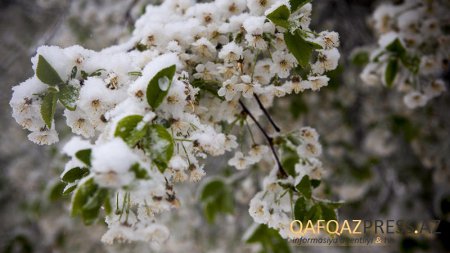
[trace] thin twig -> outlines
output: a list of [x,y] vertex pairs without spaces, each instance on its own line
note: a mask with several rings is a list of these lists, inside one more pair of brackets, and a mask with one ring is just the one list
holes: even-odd
[[273,143],[273,138],[269,136],[265,130],[252,114],[241,100],[239,100],[239,104],[240,104],[243,110],[255,123],[264,136],[268,142],[271,150],[275,158],[276,162],[277,163],[280,175],[284,178],[288,177],[288,175],[284,169],[281,163]]
[[280,132],[280,129],[276,124],[266,109],[263,105],[259,98],[257,94],[254,94],[254,96],[260,108],[264,113],[267,118],[277,132]]

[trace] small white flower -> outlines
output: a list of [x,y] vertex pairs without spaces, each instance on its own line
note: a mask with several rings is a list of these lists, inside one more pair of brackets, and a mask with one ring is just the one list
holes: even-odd
[[233,158],[228,161],[228,165],[232,166],[239,170],[243,170],[246,169],[251,162],[248,158],[244,156],[242,152],[238,151],[239,152],[236,152]]
[[336,69],[338,65],[338,61],[340,57],[340,53],[339,52],[336,48],[331,48],[333,49],[325,50],[318,50],[319,54],[318,56],[318,60],[311,66],[312,70],[313,73],[318,74],[322,74],[326,71],[330,71]]
[[257,194],[250,202],[249,213],[253,220],[257,223],[263,224],[268,223],[270,216],[269,209],[267,206],[266,202],[263,201],[256,197],[258,196]]
[[245,36],[246,42],[247,40],[248,45],[256,49],[262,50],[266,50],[268,45],[267,44],[262,35],[258,34],[254,35],[255,34],[246,34]]
[[[51,128],[53,129],[40,131],[35,131],[31,132],[28,136],[28,139],[33,142],[40,145],[50,145],[55,143],[59,141],[58,134],[55,129]],[[51,125],[54,125],[54,121],[53,124]]]
[[249,152],[249,159],[250,159],[255,163],[259,162],[269,150],[269,147],[268,147],[264,145],[253,145]]
[[197,65],[195,69],[198,72],[193,75],[194,78],[199,79],[209,80],[213,80],[217,74],[217,65],[212,62],[208,62],[205,64],[201,64]]
[[272,58],[273,64],[271,67],[271,71],[272,71],[282,78],[286,78],[290,75],[290,70],[296,66],[297,65],[297,61],[296,60],[290,53],[286,53],[282,51],[276,51],[272,54]]
[[407,107],[411,109],[414,109],[418,107],[422,107],[425,106],[428,100],[428,99],[425,95],[421,93],[416,91],[411,91],[413,92],[410,92],[404,96],[403,100]]
[[309,76],[308,79],[311,85],[311,90],[315,91],[320,90],[320,88],[328,85],[329,78],[326,76]]
[[247,0],[247,6],[249,9],[251,14],[257,15],[261,15],[275,2],[272,0]]
[[447,90],[446,89],[445,83],[442,79],[438,79],[431,82],[425,89],[425,94],[429,97],[435,97],[440,95]]
[[225,80],[232,78],[234,76],[239,75],[239,73],[236,67],[232,64],[222,64],[224,65],[220,65],[217,67],[218,73],[222,75]]
[[234,62],[242,58],[243,53],[243,49],[234,42],[230,42],[223,47],[219,53],[219,58],[222,59],[226,62]]
[[322,148],[320,144],[316,141],[307,141],[305,140],[297,149],[297,153],[302,157],[316,157],[320,156],[322,152]]
[[218,95],[224,97],[227,101],[231,101],[240,89],[240,87],[237,83],[237,77],[235,76],[223,83],[223,85],[218,91]]
[[426,75],[433,75],[437,74],[441,72],[441,65],[439,60],[438,57],[427,55],[428,56],[423,56],[421,59],[420,68],[420,72]]
[[360,75],[360,77],[363,81],[365,83],[369,85],[375,85],[379,83],[380,83],[379,70],[379,68],[377,64],[368,64],[363,70]]
[[185,182],[188,178],[188,176],[185,171],[175,170],[173,170],[172,173],[172,178],[173,176],[172,180],[175,182]]
[[170,160],[168,165],[168,169],[169,168],[173,170],[177,170],[182,171],[187,170],[187,169],[189,166],[188,162],[183,158],[179,155],[174,155]]
[[218,8],[218,10],[226,13],[226,16],[229,16],[236,15],[242,12],[246,9],[246,1],[244,0],[217,0],[215,2]]
[[193,46],[195,51],[201,56],[204,57],[209,58],[215,55],[216,51],[216,49],[215,47],[208,39],[204,38],[200,38],[195,42],[191,45]]
[[224,147],[226,151],[230,151],[238,147],[237,138],[236,136],[232,135],[227,135],[226,138],[225,142],[225,146]]
[[269,59],[263,59],[265,60],[260,60],[256,63],[255,68],[255,70],[253,74],[253,79],[257,81],[259,83],[263,85],[267,85],[270,81],[273,76],[273,73],[269,70],[271,70],[272,61]]
[[252,82],[251,77],[248,75],[244,75],[242,76],[241,77],[242,83],[239,84],[240,88],[238,89],[242,91],[242,93],[243,97],[247,98],[251,98],[253,96],[254,92],[258,92],[259,91],[261,87],[260,84]]
[[340,44],[339,39],[339,34],[336,32],[335,32],[324,31],[319,34],[320,36],[319,44],[326,49],[330,49],[339,47]]
[[66,117],[66,121],[67,125],[71,128],[73,133],[78,134],[86,138],[94,137],[95,133],[95,128],[87,117],[83,112],[79,110],[71,111],[66,109],[64,112],[64,116]]
[[203,168],[199,167],[196,167],[196,168],[190,171],[190,181],[193,182],[199,182],[206,174]]
[[303,127],[299,130],[300,136],[300,137],[308,141],[313,141],[311,142],[318,141],[319,135],[315,129],[310,127]]
[[266,18],[263,16],[251,16],[253,17],[248,17],[243,23],[243,27],[248,34],[255,35],[263,35],[261,34],[265,31],[263,29]]
[[395,14],[396,16],[396,8],[391,4],[381,4],[375,11],[373,15],[375,29],[380,33],[385,33],[392,29],[391,28],[393,24],[393,18]]

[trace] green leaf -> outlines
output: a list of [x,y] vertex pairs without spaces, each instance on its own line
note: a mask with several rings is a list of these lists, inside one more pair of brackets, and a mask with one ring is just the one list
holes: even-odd
[[89,77],[97,76],[101,76],[102,72],[102,71],[106,71],[106,69],[98,69],[96,70],[90,74],[89,73]]
[[337,220],[337,218],[336,213],[334,209],[329,207],[328,205],[322,203],[320,205],[322,212],[322,218],[326,221],[333,220]]
[[307,104],[303,99],[301,95],[295,95],[295,99],[292,99],[290,105],[290,111],[294,119],[298,119],[300,115],[308,113],[309,109]]
[[49,196],[50,201],[55,201],[59,199],[63,196],[63,191],[66,185],[64,182],[58,181],[52,185],[50,189]]
[[305,198],[301,197],[295,202],[294,209],[294,216],[296,220],[304,221],[305,216],[306,218],[307,208],[307,203]]
[[94,178],[89,178],[91,179],[87,180],[80,185],[79,184],[72,198],[71,209],[71,215],[73,216],[80,215],[82,212],[82,208],[88,200],[89,197],[94,195],[98,187],[94,182]]
[[304,6],[306,4],[312,1],[310,0],[289,0],[291,8],[291,13],[292,13]]
[[89,210],[99,208],[102,204],[108,192],[106,189],[101,188],[97,188],[95,192],[92,196],[89,196],[88,201],[83,205],[82,209],[85,210]]
[[206,218],[209,223],[213,223],[217,214],[222,213],[233,213],[234,208],[233,199],[232,193],[228,186],[223,180],[219,179],[214,179],[205,184],[201,190],[200,199],[203,205],[204,209],[204,213]]
[[396,134],[403,134],[403,137],[409,142],[410,142],[415,139],[420,135],[420,128],[416,125],[409,119],[403,116],[399,115],[392,115],[390,119],[391,123],[392,132]]
[[308,42],[300,35],[298,31],[295,31],[293,35],[289,31],[284,33],[284,37],[286,45],[290,53],[292,53],[302,68],[306,68],[309,64],[310,59],[314,48],[317,47],[312,44],[313,43]]
[[385,82],[387,87],[392,87],[394,81],[398,71],[398,60],[394,58],[390,58],[386,67],[385,74]]
[[75,181],[80,179],[89,174],[89,169],[85,168],[76,167],[67,171],[61,176],[61,180],[67,183],[71,183]]
[[47,93],[44,95],[40,110],[42,119],[43,119],[45,123],[48,127],[50,129],[52,125],[52,122],[54,117],[58,95],[56,91],[52,90],[49,89]]
[[392,42],[388,45],[386,46],[386,50],[392,53],[394,53],[400,56],[404,55],[406,52],[406,50],[398,38]]
[[76,76],[78,71],[77,66],[74,66],[71,71],[70,79],[71,77],[71,79],[75,79]]
[[282,238],[277,230],[270,228],[264,224],[259,225],[257,224],[252,225],[246,233],[246,234],[251,233],[244,239],[246,243],[260,243],[263,249],[260,253],[287,253],[291,252],[288,243],[288,241]]
[[363,66],[367,64],[370,60],[370,56],[368,52],[366,51],[361,51],[352,55],[351,61],[353,65],[359,66]]
[[313,224],[317,222],[317,220],[321,219],[322,217],[322,210],[320,204],[315,204],[309,209],[305,217],[305,219],[306,221],[311,220],[311,221]]
[[290,16],[290,12],[288,7],[286,5],[282,5],[267,15],[267,17],[273,24],[277,25],[286,29],[288,29],[290,25],[289,24],[288,20]]
[[[320,204],[322,216],[322,219],[326,222],[333,220],[337,221],[337,218],[335,210],[324,204]],[[336,231],[337,226],[335,223],[331,222],[330,224],[329,222],[329,231]]]
[[70,85],[64,85],[63,88],[62,86],[58,95],[59,100],[64,107],[73,112],[76,108],[76,103],[78,99],[79,95],[79,89],[74,86]]
[[67,184],[63,190],[62,194],[64,195],[68,195],[69,194],[75,190],[78,184],[77,182],[73,182],[75,183],[71,183]]
[[224,100],[224,97],[219,96],[218,93],[217,93],[220,87],[219,88],[219,83],[215,81],[211,81],[200,79],[196,79],[190,84],[195,87],[200,89],[201,90],[209,93],[222,100]]
[[130,169],[133,173],[134,172],[136,178],[139,179],[148,179],[150,178],[146,170],[139,165],[139,163],[135,163]]
[[62,80],[56,71],[48,62],[42,55],[39,55],[38,62],[36,70],[36,74],[39,79],[44,83],[45,83],[51,86],[55,86],[64,82]]
[[[138,115],[130,115],[121,119],[117,124],[115,131],[114,136],[119,137],[120,137],[126,142],[130,145],[133,146],[137,143],[136,136],[132,136],[137,134],[132,132],[135,131],[141,132],[136,129],[136,128],[138,124],[142,121],[143,117],[144,116]],[[144,132],[140,134],[144,135],[146,133]]]
[[111,203],[110,198],[109,196],[106,196],[103,204],[106,215],[110,215],[112,212],[112,207]]
[[162,174],[164,172],[168,165],[167,165],[172,156],[174,152],[174,143],[173,139],[171,135],[164,126],[156,124],[148,126],[147,137],[143,142],[145,151],[149,154],[153,161]]
[[295,166],[299,161],[299,157],[300,156],[292,154],[294,155],[284,156],[282,160],[282,165],[285,171],[290,175],[295,177],[296,173],[295,170]]
[[288,174],[295,178],[296,176],[295,166],[299,161],[300,158],[295,150],[294,150],[287,145],[283,145],[282,148],[282,155],[281,162],[284,169]]
[[296,189],[301,193],[302,193],[305,198],[310,199],[312,195],[311,183],[308,175],[305,175],[302,179],[299,184],[296,185]]
[[75,153],[75,157],[77,158],[88,166],[90,167],[91,165],[91,149],[82,149],[84,150],[79,150],[79,151]]
[[109,194],[108,190],[100,187],[94,183],[93,177],[78,186],[73,196],[72,201],[71,212],[72,216],[80,215],[86,225],[92,224],[98,217],[101,206],[105,203],[105,198],[107,198]]
[[401,56],[400,59],[402,63],[408,70],[414,74],[417,74],[419,70],[421,61],[419,57],[415,56],[411,56],[407,54],[405,54]]
[[89,74],[83,70],[81,70],[80,73],[83,80],[86,80],[88,78]]
[[153,109],[157,109],[163,101],[167,94],[170,88],[172,80],[174,76],[176,69],[176,65],[171,66],[163,69],[158,72],[150,81],[147,87],[146,95],[148,103]]
[[142,139],[146,136],[148,129],[148,124],[147,124],[141,129],[135,129],[130,132],[130,136],[127,139],[127,143],[132,147],[133,147]]
[[108,196],[108,190],[102,188],[98,188],[92,196],[88,197],[88,198],[87,202],[83,205],[82,210],[81,216],[83,220],[83,222],[87,225],[89,225],[96,221],[99,215],[100,209],[105,200]]
[[132,72],[128,72],[127,74],[133,76],[142,76],[142,72],[138,71],[130,71]]
[[311,186],[314,188],[316,188],[321,184],[321,180],[313,179],[309,182],[311,182]]

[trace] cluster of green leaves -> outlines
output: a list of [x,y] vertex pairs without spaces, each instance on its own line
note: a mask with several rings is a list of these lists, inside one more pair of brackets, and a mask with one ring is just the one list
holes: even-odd
[[213,223],[217,214],[221,213],[223,214],[227,213],[232,214],[234,209],[234,205],[232,192],[229,185],[221,178],[215,178],[208,182],[202,187],[200,196],[200,200],[203,206],[204,213],[206,218],[209,223]]
[[[340,203],[328,201],[329,200],[321,200],[313,198],[312,191],[320,185],[321,181],[316,179],[312,179],[306,174],[293,189],[289,186],[284,186],[291,191],[291,194],[295,192],[297,196],[299,196],[294,205],[294,216],[296,220],[301,220],[305,225],[308,220],[314,222],[320,219],[325,221],[337,219],[335,209],[339,207]],[[281,160],[283,167],[287,173],[295,178],[297,174],[295,170],[295,165],[300,162],[309,162],[301,159],[294,148],[301,143],[294,135],[287,135],[287,137],[281,140],[282,160]]]
[[[164,172],[168,165],[169,160],[172,158],[174,151],[174,141],[172,136],[164,126],[160,124],[152,124],[142,122],[144,116],[140,115],[129,115],[120,120],[117,124],[114,135],[121,138],[131,147],[139,146],[141,148],[149,155],[153,162],[161,172]],[[146,94],[148,104],[155,110],[161,105],[168,93],[177,67],[173,65],[158,71],[151,79],[148,84]],[[137,165],[132,168],[138,178],[147,178],[146,171]],[[168,85],[164,90],[159,86],[162,79],[168,81]],[[143,124],[142,127],[138,125]]]
[[[339,207],[340,203],[331,202],[323,201],[315,201],[308,199],[304,197],[300,197],[295,203],[294,208],[294,214],[295,220],[300,220],[305,226],[309,220],[314,224],[319,220],[323,220],[326,222],[332,220],[337,221],[337,217],[335,209]],[[335,231],[334,225],[336,224],[330,223],[330,231]]]
[[75,155],[77,159],[78,159],[84,163],[82,167],[75,167],[64,172],[61,176],[62,184],[64,188],[62,191],[62,195],[67,195],[72,192],[74,192],[71,202],[71,214],[74,216],[80,216],[85,224],[89,225],[95,222],[99,215],[102,206],[108,215],[111,211],[110,198],[108,189],[99,186],[95,183],[93,178],[86,178],[89,174],[91,165],[91,149],[84,149],[78,151]]
[[410,142],[419,137],[420,135],[420,128],[412,122],[412,121],[405,117],[400,115],[391,115],[389,119],[391,127],[393,133],[397,135],[402,135],[405,140],[409,142]]
[[[97,220],[102,206],[107,214],[111,212],[110,198],[108,189],[98,186],[95,182],[93,178],[85,178],[90,174],[92,149],[84,149],[78,151],[74,156],[83,163],[83,166],[75,167],[65,171],[61,176],[61,182],[52,187],[50,198],[55,199],[61,195],[67,195],[74,192],[71,205],[71,212],[73,216],[81,216],[85,224],[91,224]],[[130,147],[134,147],[138,145],[147,153],[161,172],[165,170],[169,161],[173,155],[174,151],[174,142],[172,136],[164,126],[157,124],[144,123],[142,127],[137,127],[143,120],[143,115],[129,115],[118,122],[113,136],[122,138]],[[49,127],[53,118],[57,100],[59,100],[67,109],[74,110],[79,91],[74,87],[64,83],[57,73],[44,57],[40,56],[37,69],[37,76],[43,82],[49,85],[48,91],[44,96],[44,100],[41,110],[44,119]],[[158,72],[149,82],[147,90],[147,98],[150,106],[155,109],[161,104],[168,92],[171,82],[175,73],[175,64]],[[146,170],[137,163],[129,168],[135,175],[137,179],[150,179]],[[159,79],[166,77],[170,82],[166,90],[161,90],[158,83]],[[82,79],[86,79],[90,76],[100,76],[102,70],[101,69],[89,74],[81,70]],[[75,78],[78,70],[74,67],[70,78]]]
[[96,221],[99,215],[102,206],[107,214],[111,213],[112,208],[110,202],[109,190],[105,188],[100,187],[95,183],[93,178],[89,178],[81,183],[77,188],[72,198],[71,213],[74,216],[80,215],[86,225],[90,225]]
[[[169,161],[172,157],[174,152],[174,141],[171,134],[168,131],[163,125],[146,123],[144,125],[137,127],[141,122],[142,124],[143,116],[139,115],[129,115],[120,120],[117,124],[114,135],[123,139],[130,147],[134,147],[137,145],[146,152],[160,171],[163,173],[167,167]],[[141,174],[144,170],[140,169],[138,174],[142,177],[146,178],[146,176]]]
[[[296,146],[300,145],[301,141],[298,138],[291,134],[289,134],[285,137],[281,138],[277,140],[280,144],[282,153],[281,162],[283,167],[287,173],[289,175],[295,178],[297,174],[295,170],[295,164],[302,162],[308,162],[300,157],[295,149]],[[315,188],[320,185],[320,180],[310,180],[312,181],[311,185]]]
[[[420,59],[418,56],[412,55],[408,52],[402,44],[398,38],[386,46],[384,53],[388,53],[389,55],[385,71],[384,79],[387,87],[392,87],[394,81],[400,69],[400,64],[402,64],[408,71],[414,75],[415,75],[419,72]],[[377,61],[379,57],[375,57],[375,61]]]
[[297,60],[299,64],[303,69],[307,69],[313,52],[316,49],[322,49],[321,45],[308,41],[307,38],[306,33],[299,28],[293,29],[293,26],[289,19],[292,13],[296,11],[306,4],[310,2],[310,0],[290,0],[290,9],[286,5],[282,5],[266,16],[272,23],[287,30],[284,34],[284,39],[287,47],[290,52]]
[[76,109],[76,102],[78,98],[79,94],[79,89],[73,86],[68,84],[68,80],[75,78],[77,71],[76,65],[72,70],[70,77],[65,83],[61,78],[57,72],[43,56],[39,54],[38,58],[38,62],[36,70],[36,75],[41,81],[49,86],[46,92],[42,95],[41,116],[48,128],[51,128],[52,123],[54,116],[56,108],[57,100],[67,109],[72,111]]
[[253,230],[251,234],[246,238],[245,243],[258,243],[262,245],[262,250],[258,253],[287,253],[291,252],[287,240],[283,239],[277,231],[273,229],[268,227],[267,225],[261,224]]

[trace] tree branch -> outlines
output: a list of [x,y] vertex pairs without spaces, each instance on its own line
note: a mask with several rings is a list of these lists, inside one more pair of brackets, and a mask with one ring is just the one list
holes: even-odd
[[277,132],[280,132],[280,128],[278,127],[274,121],[271,116],[263,105],[259,98],[257,94],[254,94],[254,96],[258,104],[260,109],[262,110],[269,121],[274,128]]
[[284,178],[288,177],[288,175],[284,169],[281,163],[273,143],[273,138],[269,136],[265,130],[261,125],[256,119],[253,114],[252,114],[241,100],[239,100],[239,104],[240,104],[243,110],[255,123],[264,136],[268,142],[271,150],[275,158],[278,168],[280,175]]

